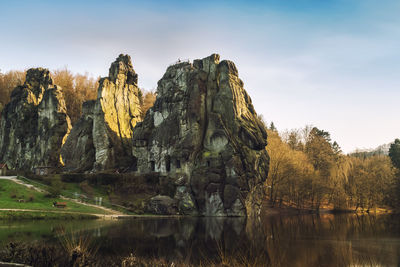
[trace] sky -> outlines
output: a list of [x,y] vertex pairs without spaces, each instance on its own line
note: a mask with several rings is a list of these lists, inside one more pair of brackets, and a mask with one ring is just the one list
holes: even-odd
[[400,2],[385,0],[317,0],[211,1],[207,0],[197,1],[131,1],[125,0],[99,1],[58,1],[0,0],[0,71],[21,70],[33,67],[45,67],[51,70],[67,68],[76,73],[88,73],[93,76],[107,76],[109,66],[121,52],[131,55],[134,68],[139,76],[139,87],[149,90],[155,90],[167,67],[178,60],[203,58],[215,53],[234,62],[257,111],[268,122],[272,121],[280,131],[312,125],[329,132],[347,154],[357,148],[373,148],[400,138],[400,14]]

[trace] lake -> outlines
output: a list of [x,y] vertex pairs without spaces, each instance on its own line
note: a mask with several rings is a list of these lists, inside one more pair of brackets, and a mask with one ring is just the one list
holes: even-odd
[[0,245],[3,249],[10,242],[34,243],[43,241],[47,244],[60,245],[61,241],[67,238],[83,236],[90,237],[91,244],[97,248],[97,257],[124,257],[132,253],[140,257],[164,259],[169,262],[176,261],[197,264],[207,262],[220,262],[229,257],[238,257],[245,262],[252,263],[257,266],[398,266],[400,262],[400,217],[395,215],[365,215],[343,214],[338,215],[324,214],[320,215],[284,216],[267,216],[254,220],[239,218],[140,218],[111,221],[94,220],[90,221],[28,221],[0,222]]

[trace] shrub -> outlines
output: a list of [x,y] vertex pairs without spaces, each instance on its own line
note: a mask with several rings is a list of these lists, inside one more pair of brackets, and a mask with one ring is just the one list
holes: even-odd
[[66,183],[80,183],[87,179],[87,175],[83,174],[75,173],[64,173],[66,174],[61,174],[61,181],[65,182]]
[[89,196],[93,196],[94,192],[93,188],[89,185],[87,181],[85,181],[81,183],[80,182],[79,186],[81,190]]
[[113,185],[119,182],[123,176],[123,174],[113,173],[99,172],[101,173],[90,174],[86,177],[88,177],[88,182],[92,184],[99,185]]
[[62,183],[59,181],[53,181],[51,184],[51,185],[48,190],[48,194],[45,196],[48,197],[55,198],[59,196],[61,193],[62,187]]
[[144,175],[145,177],[146,183],[153,184],[158,184],[160,179],[159,174],[157,173],[149,173]]

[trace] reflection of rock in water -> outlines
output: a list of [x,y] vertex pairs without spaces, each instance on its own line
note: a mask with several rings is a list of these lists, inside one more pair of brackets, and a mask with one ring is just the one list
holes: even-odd
[[188,241],[193,238],[193,234],[196,232],[196,236],[200,236],[204,238],[205,241],[211,240],[212,241],[221,241],[225,232],[227,232],[231,235],[239,236],[244,229],[246,220],[244,217],[233,218],[225,217],[207,217],[205,218],[196,218],[174,219],[163,219],[153,220],[146,222],[144,231],[150,235],[159,238],[174,236],[174,238],[182,244],[182,241]]
[[95,231],[94,235],[97,237],[101,237],[101,227],[97,227],[99,228],[95,229]]
[[152,236],[159,238],[165,237],[172,236],[176,237],[178,235],[180,239],[188,240],[190,239],[196,227],[197,222],[197,218],[186,218],[182,220],[180,219],[160,219],[148,221],[145,226],[145,231]]
[[222,231],[223,233],[224,222],[224,218],[220,217],[214,217],[216,218],[207,217],[204,222],[205,226],[205,239],[208,240],[208,239],[218,241],[221,239]]
[[227,217],[194,217],[190,218],[174,218],[152,219],[137,219],[118,222],[107,230],[102,230],[102,250],[98,253],[108,253],[108,251],[118,251],[118,254],[128,255],[134,251],[138,256],[163,258],[168,259],[184,259],[188,257],[195,261],[200,260],[202,256],[207,255],[211,258],[218,257],[218,247],[222,245],[226,251],[233,251],[241,246],[241,243],[250,241],[246,237],[245,228],[246,218],[241,217],[237,218]]
[[[59,222],[11,222],[2,222],[0,226],[13,225],[6,230],[11,232],[5,240],[1,240],[0,252],[6,251],[3,246],[10,242],[20,242],[37,245],[38,237],[53,249],[52,245],[60,246],[60,235],[56,229],[66,229],[66,233],[79,237],[83,234],[92,234],[93,240],[100,246],[97,256],[104,267],[107,258],[113,259],[127,256],[134,252],[135,257],[143,259],[157,259],[176,264],[194,264],[215,262],[219,263],[222,255],[230,264],[229,259],[238,260],[233,266],[243,265],[252,266],[399,266],[400,260],[400,216],[390,215],[373,216],[369,215],[359,216],[352,214],[337,215],[328,214],[324,215],[284,216],[274,216],[262,217],[261,221],[242,220],[233,218],[172,218],[167,219],[141,218],[123,221],[102,221],[90,222],[84,226],[82,222],[69,222],[64,225]],[[94,237],[101,223],[101,237]],[[47,232],[42,231],[47,227]]]
[[243,229],[245,225],[246,220],[242,217],[235,218],[217,217],[209,217],[201,219],[204,221],[205,229],[205,240],[211,239],[209,240],[219,241],[223,238],[222,234],[226,231],[237,236],[239,236]]

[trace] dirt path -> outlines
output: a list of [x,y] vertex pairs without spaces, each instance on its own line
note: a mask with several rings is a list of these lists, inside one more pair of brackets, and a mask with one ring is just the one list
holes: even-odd
[[[118,211],[110,209],[105,207],[92,204],[86,203],[81,202],[75,199],[70,198],[63,196],[61,196],[62,199],[74,202],[79,204],[96,208],[101,209],[108,212],[111,215],[124,215],[124,214]],[[48,192],[42,189],[31,184],[26,183],[23,181],[18,179],[17,176],[0,176],[0,179],[9,180],[21,185],[25,186],[29,188],[37,191],[43,193],[48,193]],[[94,215],[98,215],[100,214],[92,214]],[[0,209],[0,210],[4,210],[5,209]],[[32,210],[28,210],[26,211],[30,211]],[[104,216],[105,215],[100,215],[102,216]]]
[[100,219],[116,219],[124,217],[130,217],[130,215],[116,214],[106,214],[86,213],[79,212],[65,211],[60,211],[44,210],[24,209],[12,209],[0,208],[0,211],[4,211],[21,212],[40,212],[51,213],[70,214],[89,215],[97,216]]

